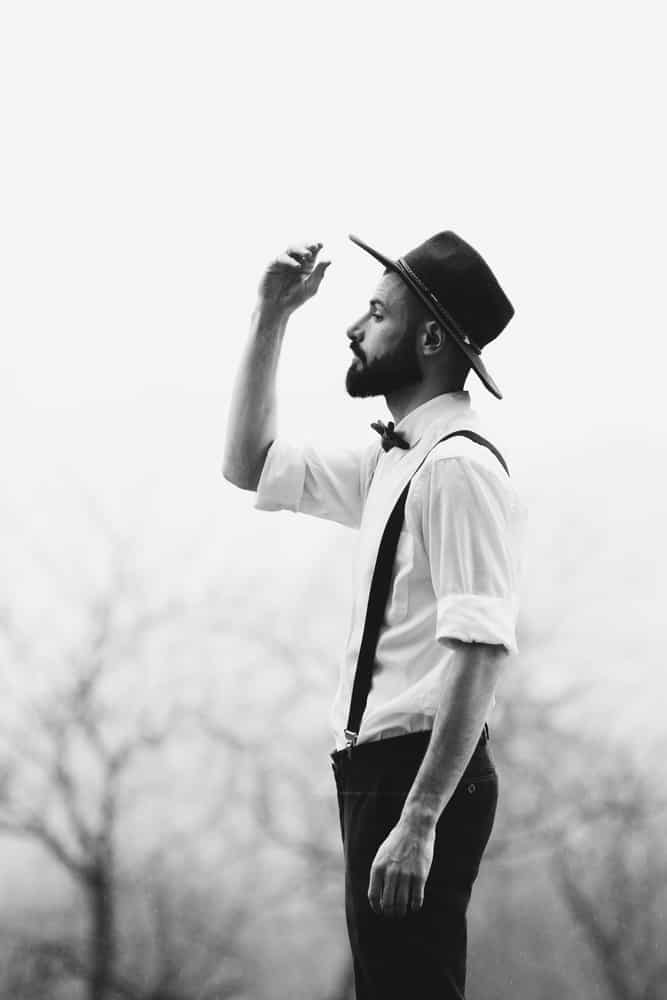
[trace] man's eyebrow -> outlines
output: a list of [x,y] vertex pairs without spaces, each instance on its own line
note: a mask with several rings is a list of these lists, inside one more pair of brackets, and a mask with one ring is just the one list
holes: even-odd
[[386,309],[386,305],[385,304],[382,300],[375,298],[374,298],[370,300],[369,304],[371,307],[374,306],[378,306],[384,309]]

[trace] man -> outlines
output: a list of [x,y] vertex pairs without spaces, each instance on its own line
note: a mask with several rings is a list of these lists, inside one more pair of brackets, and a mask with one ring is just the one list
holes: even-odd
[[321,243],[290,247],[265,272],[232,402],[223,472],[228,481],[257,493],[256,507],[266,510],[288,509],[331,519],[359,529],[359,558],[350,632],[332,717],[337,748],[332,754],[345,856],[347,922],[354,963],[357,1000],[461,998],[465,995],[466,911],[478,867],[492,828],[497,800],[497,775],[489,751],[486,721],[507,653],[516,650],[518,551],[522,511],[501,455],[482,435],[464,383],[471,368],[493,394],[501,395],[480,357],[481,349],[504,329],[514,310],[481,255],[455,234],[443,231],[395,261],[354,237],[350,238],[385,267],[365,312],[347,331],[354,358],[346,375],[347,392],[356,397],[383,395],[395,423],[372,425],[382,435],[360,448],[330,453],[291,445],[277,436],[275,384],[279,355],[289,316],[317,292],[329,263],[319,259]]

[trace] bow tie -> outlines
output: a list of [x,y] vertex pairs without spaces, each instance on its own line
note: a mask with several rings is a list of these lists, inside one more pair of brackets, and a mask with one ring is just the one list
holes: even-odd
[[396,446],[402,449],[408,449],[411,447],[402,433],[394,431],[394,422],[389,422],[386,426],[381,420],[370,424],[371,426],[381,437],[382,448],[387,451]]

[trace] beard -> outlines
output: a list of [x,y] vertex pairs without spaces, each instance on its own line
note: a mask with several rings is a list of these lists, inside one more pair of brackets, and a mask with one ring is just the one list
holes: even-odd
[[414,331],[406,333],[396,347],[390,352],[367,363],[363,358],[353,361],[346,375],[346,390],[351,397],[362,398],[387,395],[422,381],[423,376],[418,363]]

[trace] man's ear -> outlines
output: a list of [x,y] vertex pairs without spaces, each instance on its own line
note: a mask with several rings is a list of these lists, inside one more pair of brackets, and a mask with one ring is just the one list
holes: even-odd
[[438,353],[444,345],[445,339],[443,332],[437,321],[433,319],[429,319],[424,324],[421,334],[421,342],[424,355],[429,356]]

